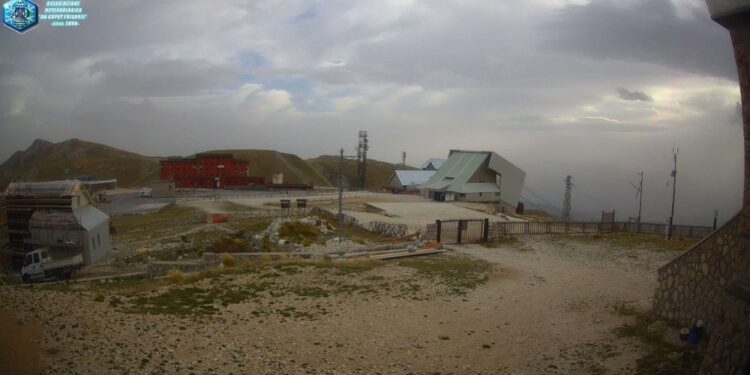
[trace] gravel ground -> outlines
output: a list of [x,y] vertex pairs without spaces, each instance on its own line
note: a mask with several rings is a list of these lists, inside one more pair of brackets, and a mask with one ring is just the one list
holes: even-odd
[[[40,325],[40,330],[27,330],[33,344],[18,344],[32,358],[37,358],[44,373],[236,373],[389,373],[607,374],[633,374],[636,361],[645,351],[637,342],[616,337],[611,330],[629,319],[613,313],[613,306],[623,303],[647,308],[655,289],[655,268],[676,256],[676,252],[617,248],[598,241],[581,241],[571,238],[527,237],[514,244],[490,248],[474,245],[453,248],[454,252],[492,263],[488,280],[464,295],[448,294],[440,283],[394,261],[364,272],[342,273],[324,269],[231,276],[200,281],[195,287],[229,289],[270,281],[268,294],[246,301],[213,306],[217,312],[209,316],[150,315],[127,310],[128,304],[106,284],[26,288],[0,287],[0,304],[6,321]],[[318,296],[319,288],[340,288],[351,291]],[[2,331],[0,350],[18,340]],[[18,358],[0,352],[0,359],[8,367]],[[161,287],[145,294],[150,296],[173,289]],[[305,294],[290,294],[288,290],[306,288]]]

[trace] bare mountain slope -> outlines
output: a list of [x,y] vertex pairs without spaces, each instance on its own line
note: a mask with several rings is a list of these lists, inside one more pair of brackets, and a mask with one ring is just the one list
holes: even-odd
[[82,175],[90,175],[103,178],[117,178],[119,186],[128,187],[144,185],[158,178],[159,168],[158,158],[144,156],[108,146],[96,143],[73,139],[57,143],[52,143],[38,138],[25,151],[17,151],[7,160],[0,165],[0,187],[4,188],[12,180],[38,181],[71,178]]

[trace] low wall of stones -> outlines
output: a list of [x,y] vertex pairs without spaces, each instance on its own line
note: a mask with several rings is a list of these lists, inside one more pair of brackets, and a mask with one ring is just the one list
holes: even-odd
[[750,301],[741,298],[742,293],[731,292],[738,289],[742,290],[743,283],[750,280],[750,261],[748,239],[741,238],[740,227],[748,224],[742,215],[737,215],[718,230],[666,265],[658,270],[658,287],[655,294],[654,311],[659,315],[682,326],[691,327],[699,318],[704,321],[704,329],[709,338],[701,371],[702,374],[739,374],[750,369]]
[[396,224],[374,221],[366,224],[365,228],[371,231],[380,233],[385,236],[390,237],[404,237],[408,235],[408,229],[407,225],[403,224]]
[[[376,232],[388,237],[404,237],[408,235],[408,227],[404,224],[397,224],[374,221],[364,224],[360,223],[355,217],[346,214],[342,214],[343,218],[343,223],[346,225],[354,225],[370,231]],[[315,207],[309,212],[312,214],[321,215],[331,215],[335,218],[337,214],[327,210]]]

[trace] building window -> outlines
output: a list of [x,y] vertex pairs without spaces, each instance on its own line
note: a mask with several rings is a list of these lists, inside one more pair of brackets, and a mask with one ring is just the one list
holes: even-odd
[[479,196],[480,197],[482,197],[482,193],[480,191]]
[[96,247],[95,238],[93,237],[92,236],[91,241],[92,249],[95,249]]
[[97,233],[97,246],[101,247],[99,246],[101,246],[101,242],[100,233]]
[[459,195],[460,197],[464,197],[467,195],[464,193],[460,193]]

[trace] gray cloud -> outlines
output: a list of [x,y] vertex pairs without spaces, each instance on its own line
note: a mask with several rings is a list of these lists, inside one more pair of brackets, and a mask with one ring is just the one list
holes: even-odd
[[631,101],[636,101],[653,102],[653,98],[645,93],[638,91],[630,91],[624,88],[617,88],[616,90],[620,98],[624,100]]
[[733,62],[730,38],[725,29],[710,20],[705,6],[696,7],[688,17],[679,17],[673,2],[664,0],[638,0],[626,2],[611,0],[593,0],[584,5],[571,5],[559,11],[543,25],[545,36],[544,46],[560,53],[598,59],[613,59],[663,65],[699,74],[710,75],[736,80],[736,69]]
[[[354,144],[357,130],[370,130],[372,157],[397,163],[404,149],[413,165],[429,157],[444,157],[451,148],[494,149],[526,170],[530,186],[553,202],[561,202],[563,174],[573,173],[580,187],[574,198],[574,211],[584,214],[611,207],[625,213],[633,210],[628,182],[641,168],[647,172],[649,217],[660,221],[668,191],[660,188],[669,172],[671,146],[681,146],[681,174],[686,179],[678,203],[678,220],[700,223],[715,207],[728,214],[739,204],[742,169],[740,127],[720,126],[736,115],[736,76],[728,33],[708,19],[704,7],[677,9],[670,0],[591,1],[584,5],[557,5],[548,1],[416,1],[412,3],[339,0],[312,3],[308,1],[135,1],[129,2],[85,2],[89,18],[80,28],[56,29],[43,25],[24,35],[0,29],[0,43],[7,52],[0,57],[0,160],[39,137],[55,141],[78,137],[150,155],[188,154],[212,148],[270,148],[312,157]],[[623,100],[610,94],[614,84],[643,91],[617,90]]]

